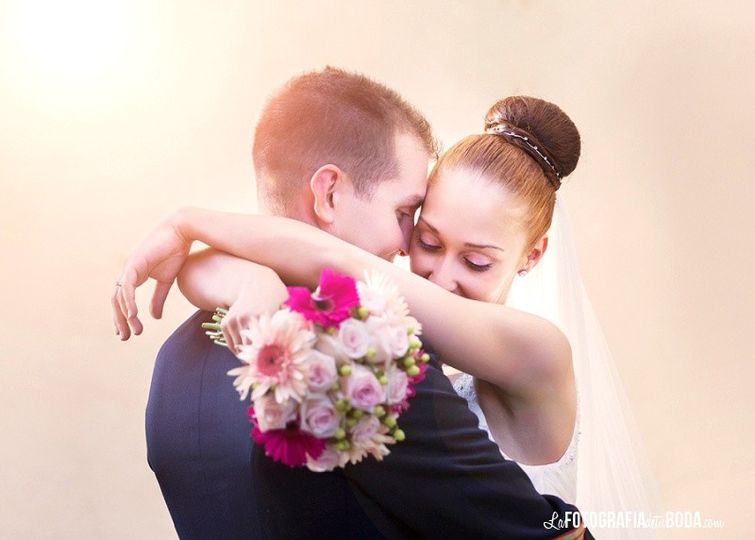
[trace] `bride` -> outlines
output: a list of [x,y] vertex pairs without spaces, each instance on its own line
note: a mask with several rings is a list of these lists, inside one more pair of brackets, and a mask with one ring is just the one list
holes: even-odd
[[[430,174],[426,198],[413,233],[410,252],[411,273],[304,223],[280,217],[235,215],[192,209],[178,211],[169,223],[183,239],[198,240],[220,250],[271,268],[286,282],[316,286],[321,268],[328,265],[356,277],[371,268],[388,275],[398,286],[436,351],[462,373],[453,383],[505,457],[520,464],[538,490],[578,505],[584,511],[647,511],[644,471],[634,448],[629,411],[576,270],[565,217],[558,207],[556,227],[552,228],[558,188],[579,162],[580,136],[571,119],[555,105],[532,97],[509,97],[498,102],[487,113],[484,133],[464,138],[441,157]],[[256,299],[239,287],[229,294],[229,284],[242,282],[237,265],[225,264],[224,256],[211,251],[190,257],[178,279],[183,293],[196,305],[209,310],[218,305],[233,305],[224,327],[230,347],[239,342],[239,326]],[[146,281],[151,269],[138,266],[146,257],[138,253],[127,264],[122,281],[136,286]],[[132,286],[119,288],[120,304],[136,315]]]

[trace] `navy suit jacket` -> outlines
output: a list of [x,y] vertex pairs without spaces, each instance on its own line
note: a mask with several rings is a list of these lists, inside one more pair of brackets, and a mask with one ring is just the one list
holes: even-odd
[[245,403],[240,402],[226,371],[239,363],[227,349],[213,345],[199,325],[211,319],[211,313],[200,311],[185,322],[164,344],[157,358],[147,411],[148,460],[157,477],[178,532],[182,538],[469,538],[551,538],[567,531],[545,526],[565,518],[577,509],[553,496],[539,494],[518,464],[504,459],[497,447],[478,426],[477,418],[453,389],[434,358],[431,362],[424,381],[416,386],[417,394],[398,421],[407,439],[390,447],[391,453],[381,463],[369,457],[362,462],[330,473],[314,473],[302,468],[290,468],[266,457],[262,448],[251,443]]

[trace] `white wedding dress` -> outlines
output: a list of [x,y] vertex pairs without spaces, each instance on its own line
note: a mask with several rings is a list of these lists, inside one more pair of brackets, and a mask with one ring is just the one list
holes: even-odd
[[[575,504],[577,495],[577,454],[579,435],[579,408],[578,406],[577,419],[570,443],[560,459],[552,463],[540,465],[530,465],[518,463],[531,480],[538,493],[555,495],[568,503]],[[488,433],[488,437],[494,442],[486,419],[477,399],[473,377],[468,374],[462,374],[454,380],[453,385],[455,391],[466,400],[470,409],[478,418],[479,427]],[[511,460],[501,448],[501,453],[504,458]]]
[[[549,232],[548,248],[539,264],[524,278],[515,277],[507,302],[508,306],[538,315],[556,324],[566,335],[571,344],[577,395],[577,420],[572,439],[564,455],[556,462],[544,465],[520,465],[540,493],[556,495],[567,502],[574,504],[584,513],[617,513],[629,511],[656,514],[660,508],[657,492],[619,375],[579,274],[570,224],[560,196],[556,202],[553,223]],[[477,400],[472,376],[464,374],[454,384],[455,391],[467,400],[470,409],[478,416],[480,427],[489,433],[487,422]],[[611,539],[655,538],[660,531],[650,529],[602,528],[594,532],[598,538]]]

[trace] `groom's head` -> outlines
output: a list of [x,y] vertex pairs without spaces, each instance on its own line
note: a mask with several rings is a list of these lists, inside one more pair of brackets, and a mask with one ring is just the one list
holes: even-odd
[[401,249],[406,252],[413,225],[413,215],[425,195],[428,160],[436,155],[436,146],[427,120],[394,91],[361,75],[329,67],[321,71],[307,73],[292,79],[266,103],[255,132],[253,156],[257,181],[258,198],[269,212],[305,221],[385,258],[392,259]]

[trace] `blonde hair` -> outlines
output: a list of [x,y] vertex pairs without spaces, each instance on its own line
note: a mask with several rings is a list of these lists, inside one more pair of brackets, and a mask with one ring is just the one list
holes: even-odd
[[288,215],[294,208],[298,197],[317,168],[329,163],[335,164],[351,177],[357,194],[369,200],[378,184],[397,175],[400,165],[396,156],[395,134],[406,132],[417,137],[431,157],[437,156],[437,145],[427,120],[395,91],[361,74],[330,67],[321,70],[302,74],[288,81],[266,104],[255,130],[253,158],[257,182],[258,196],[279,214]]

